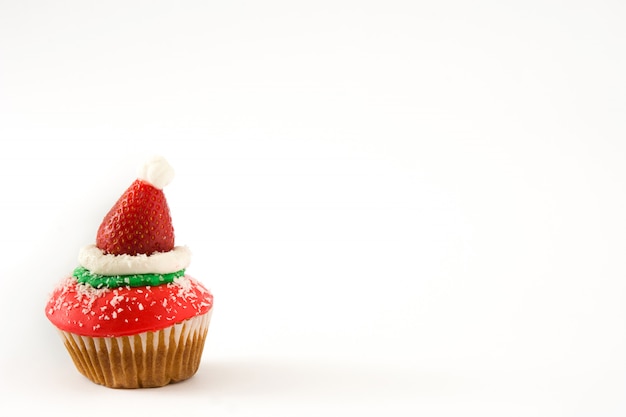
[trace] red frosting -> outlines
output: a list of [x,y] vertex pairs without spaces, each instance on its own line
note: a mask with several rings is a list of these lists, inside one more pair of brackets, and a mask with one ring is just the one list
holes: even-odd
[[156,331],[208,312],[212,308],[213,296],[203,285],[193,278],[186,275],[174,282],[157,286],[124,287],[95,289],[86,284],[78,284],[75,278],[69,277],[55,289],[46,307],[46,314],[50,321],[59,329],[80,335],[94,337],[111,337],[133,335],[148,331]]

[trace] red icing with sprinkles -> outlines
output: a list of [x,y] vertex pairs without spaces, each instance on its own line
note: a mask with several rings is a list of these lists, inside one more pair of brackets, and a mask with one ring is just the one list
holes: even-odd
[[112,337],[132,335],[148,331],[157,331],[210,311],[213,304],[213,296],[201,283],[190,276],[186,275],[177,279],[172,283],[154,286],[107,288],[96,289],[86,284],[79,284],[74,276],[67,278],[53,292],[46,307],[46,315],[51,322],[61,330],[84,336],[95,337]]

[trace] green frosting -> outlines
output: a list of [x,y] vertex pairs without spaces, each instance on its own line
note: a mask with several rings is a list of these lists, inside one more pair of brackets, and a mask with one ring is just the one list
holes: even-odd
[[111,276],[95,274],[80,265],[73,271],[73,276],[77,278],[78,282],[87,284],[95,288],[103,288],[101,287],[115,288],[125,286],[135,287],[142,286],[156,286],[173,282],[175,278],[182,277],[185,273],[184,269],[172,273],[162,274],[153,274],[115,275]]

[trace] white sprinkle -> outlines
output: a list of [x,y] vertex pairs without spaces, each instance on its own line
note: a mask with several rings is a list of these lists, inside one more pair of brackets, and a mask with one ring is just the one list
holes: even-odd
[[144,310],[143,304],[141,303],[139,303],[138,306],[139,310]]
[[184,276],[182,277],[175,278],[172,284],[168,284],[168,286],[174,285],[180,288],[177,293],[178,297],[185,299],[188,297],[197,298],[197,296],[194,291],[194,286],[191,280],[188,277]]
[[111,306],[116,307],[124,298],[123,296],[115,295],[111,300],[110,302]]
[[104,295],[111,290],[105,287],[97,289],[86,284],[78,284],[74,277],[73,282],[68,281],[69,285],[75,284],[76,295],[75,297],[77,301],[83,305],[82,313],[87,314],[92,310],[92,306],[96,299]]

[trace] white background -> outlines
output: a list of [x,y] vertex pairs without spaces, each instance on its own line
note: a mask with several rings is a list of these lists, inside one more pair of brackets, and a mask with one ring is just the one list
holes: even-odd
[[[468,416],[623,416],[626,412],[626,75],[626,3],[618,1],[317,1],[313,2],[5,1],[0,2],[0,247],[3,281],[0,356],[0,415],[28,415],[37,410],[63,416],[159,415],[261,416],[381,415]],[[151,153],[165,154],[178,174],[166,191],[179,244],[189,245],[195,255],[187,272],[203,281],[216,295],[215,311],[200,370],[187,382],[153,390],[112,390],[92,384],[76,371],[43,309],[49,293],[76,265],[79,247],[93,243],[102,217],[134,179],[137,166]]]

